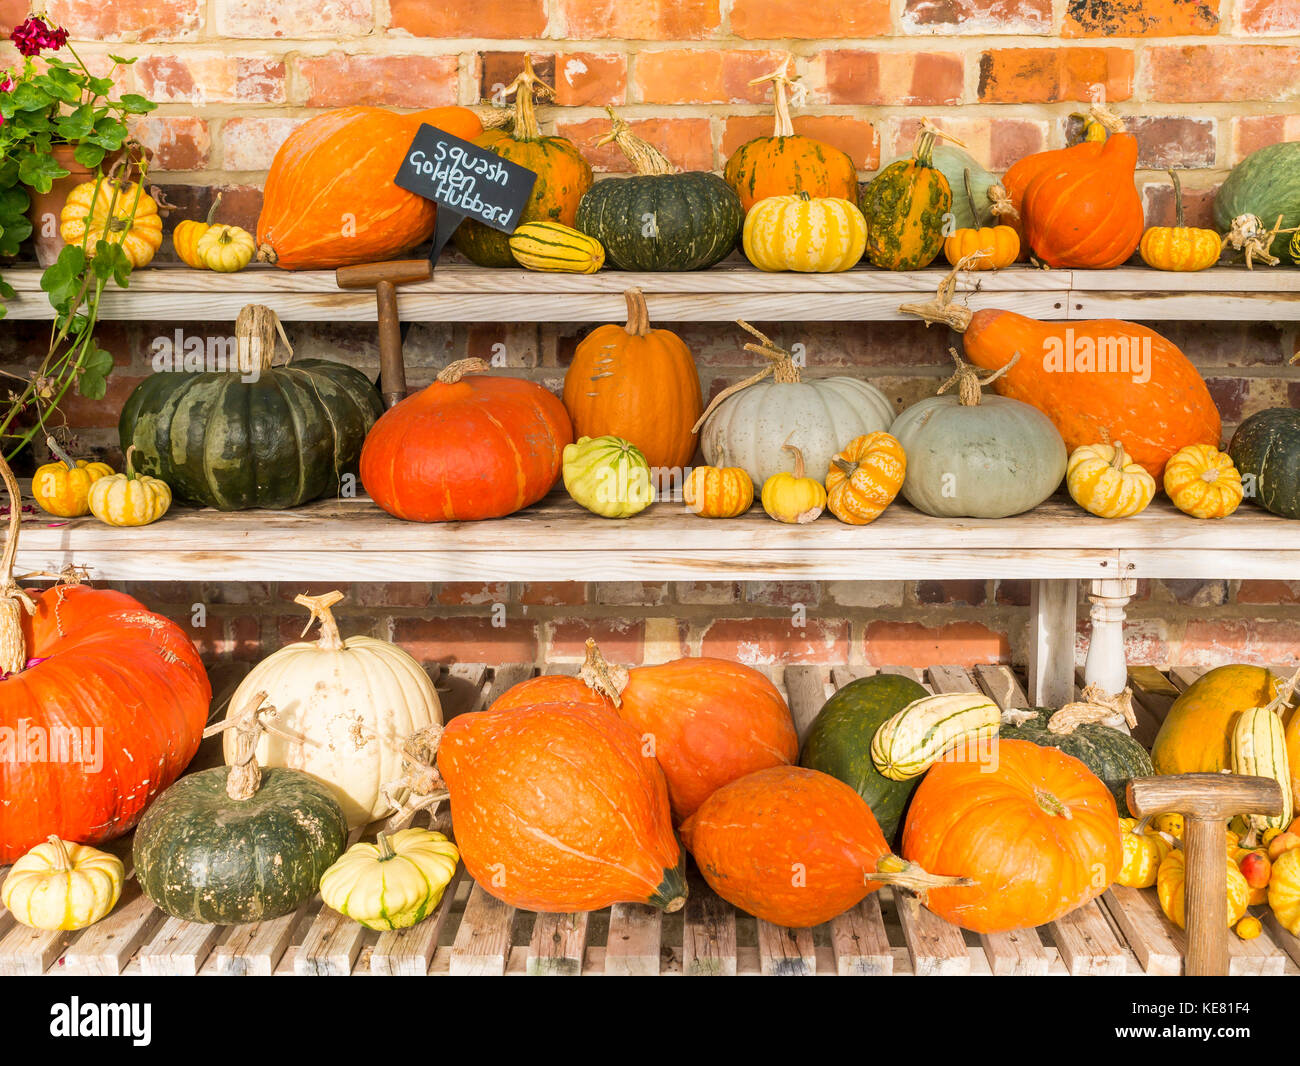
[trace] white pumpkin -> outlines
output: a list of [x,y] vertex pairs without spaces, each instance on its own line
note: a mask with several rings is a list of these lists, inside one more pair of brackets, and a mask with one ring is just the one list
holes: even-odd
[[[228,704],[236,714],[257,692],[266,692],[266,703],[275,708],[275,733],[263,732],[255,757],[259,765],[301,770],[332,787],[352,828],[361,827],[393,810],[382,789],[402,777],[402,744],[412,733],[443,720],[437,693],[427,673],[410,655],[392,643],[365,636],[342,639],[330,609],[343,595],[336,591],[320,597],[298,596],[295,601],[309,608],[321,628],[319,641],[289,644],[262,661],[245,678]],[[235,755],[236,737],[228,730],[223,747],[228,765]]]
[[882,392],[863,380],[842,376],[803,381],[791,354],[775,346],[769,339],[742,322],[763,344],[746,344],[746,349],[763,355],[772,362],[760,375],[715,397],[703,421],[701,444],[707,464],[717,467],[741,467],[759,487],[774,474],[791,471],[791,452],[784,450],[787,443],[802,452],[810,477],[824,478],[834,455],[856,437],[887,430],[895,418],[894,406]]
[[52,835],[47,842],[33,848],[14,863],[0,888],[0,900],[19,923],[32,928],[46,930],[80,930],[94,924],[109,914],[120,898],[125,876],[124,865],[116,856],[84,845],[66,841]]

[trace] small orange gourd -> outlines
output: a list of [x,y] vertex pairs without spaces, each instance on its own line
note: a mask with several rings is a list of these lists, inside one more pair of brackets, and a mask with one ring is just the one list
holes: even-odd
[[1177,218],[1173,227],[1149,227],[1143,235],[1139,247],[1141,258],[1150,266],[1159,270],[1179,272],[1193,272],[1207,269],[1219,260],[1222,249],[1222,243],[1217,231],[1186,226],[1180,178],[1175,171],[1170,170]]
[[906,456],[900,442],[888,433],[877,432],[856,438],[842,451],[833,458],[825,481],[829,511],[842,521],[854,525],[865,525],[875,520],[895,498],[900,490],[906,473]]
[[1243,501],[1243,487],[1240,475],[1228,454],[1209,444],[1187,445],[1173,455],[1166,466],[1163,477],[1165,493],[1179,510],[1193,517],[1204,519],[1221,518],[1232,514]]
[[683,497],[686,504],[694,513],[707,518],[732,518],[747,513],[753,501],[753,482],[746,471],[737,467],[719,467],[701,466],[692,469],[683,486]]

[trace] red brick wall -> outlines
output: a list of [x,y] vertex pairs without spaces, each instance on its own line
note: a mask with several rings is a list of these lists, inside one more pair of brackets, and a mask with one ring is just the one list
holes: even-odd
[[[1217,183],[1234,163],[1261,144],[1300,137],[1300,0],[838,0],[362,0],[49,0],[47,12],[68,27],[81,53],[101,63],[108,52],[141,57],[122,85],[161,102],[139,131],[157,153],[159,182],[178,209],[170,221],[199,214],[222,187],[226,216],[251,227],[259,210],[261,181],[277,146],[297,123],[324,108],[361,102],[403,107],[486,103],[516,72],[526,49],[557,93],[541,117],[584,147],[600,173],[622,165],[614,152],[589,145],[608,125],[604,104],[616,105],[681,167],[717,169],[736,145],[770,127],[770,104],[747,82],[789,52],[810,93],[795,127],[838,144],[854,156],[864,177],[908,148],[921,115],[932,118],[996,170],[1029,151],[1063,144],[1070,116],[1099,84],[1142,141],[1140,183],[1152,223],[1172,217],[1166,166],[1182,168],[1191,217],[1204,221]],[[1019,583],[920,584],[363,586],[351,589],[347,623],[399,638],[428,659],[574,658],[591,628],[628,661],[686,651],[738,655],[751,661],[958,662],[1024,659],[1028,591]],[[1286,660],[1300,643],[1299,589],[1275,582],[1145,585],[1128,626],[1132,658],[1153,663]],[[1181,345],[1206,374],[1228,428],[1262,406],[1300,403],[1300,372],[1284,362],[1299,345],[1294,326],[1155,325]],[[806,344],[811,366],[866,375],[902,406],[928,393],[945,367],[944,337],[913,324],[770,323],[778,341]],[[197,602],[208,609],[207,626],[194,632],[211,657],[250,658],[298,633],[294,589],[141,585],[134,592],[185,621]],[[412,384],[424,382],[447,360],[503,343],[515,371],[557,388],[583,324],[564,327],[415,326],[407,346]],[[151,341],[178,323],[108,325],[102,339],[118,360],[107,401],[67,406],[85,447],[113,452],[117,407],[148,368]],[[752,369],[735,329],[686,326],[708,392]],[[375,371],[378,356],[371,328],[297,326],[289,330],[302,354],[327,354]],[[40,330],[8,323],[0,336],[0,361],[24,367]],[[0,0],[0,29],[26,14],[24,0]],[[505,626],[492,626],[492,604],[504,604]]]

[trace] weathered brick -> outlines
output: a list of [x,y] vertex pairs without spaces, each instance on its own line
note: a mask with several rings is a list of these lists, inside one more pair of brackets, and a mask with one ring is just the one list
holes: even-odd
[[898,665],[922,667],[940,663],[968,666],[980,663],[1001,663],[1010,661],[1010,641],[1007,633],[994,630],[980,622],[956,621],[931,627],[918,622],[881,621],[869,622],[865,628],[864,650],[867,663],[873,665]]
[[[675,165],[684,170],[709,170],[714,168],[710,122],[703,118],[667,118],[632,121],[630,125],[632,132],[661,150]],[[627,173],[631,165],[614,144],[595,147],[595,140],[609,130],[609,119],[592,119],[576,122],[560,118],[557,122],[557,132],[576,143],[597,172]]]
[[1139,169],[1211,169],[1215,166],[1217,146],[1217,121],[1212,118],[1197,118],[1182,116],[1160,116],[1144,115],[1125,118],[1125,126],[1139,141]]
[[[1146,182],[1141,184],[1145,218],[1148,226],[1173,226],[1176,219],[1176,206],[1174,200],[1172,183],[1167,180],[1160,182]],[[1213,229],[1213,201],[1217,186],[1208,189],[1200,188],[1189,188],[1184,179],[1180,176],[1183,181],[1182,198],[1186,225]]]
[[375,106],[426,108],[454,104],[459,100],[458,57],[454,55],[427,56],[391,54],[363,55],[334,52],[324,56],[303,58],[298,61],[297,68],[303,83],[305,96],[303,103],[310,107],[336,107],[360,104]]
[[1062,37],[1143,37],[1213,35],[1219,31],[1221,0],[1067,0]]
[[302,120],[291,118],[270,117],[229,118],[222,123],[222,167],[228,171],[259,171],[268,169],[278,148]]
[[[870,171],[878,167],[880,159],[880,140],[877,130],[870,121],[843,115],[797,115],[792,122],[796,133],[824,141],[845,152],[852,158],[859,170]],[[723,157],[729,156],[736,148],[754,138],[773,135],[772,117],[764,115],[745,115],[725,118],[722,146]]]
[[964,59],[957,53],[891,52],[848,50],[832,50],[822,54],[826,97],[830,103],[876,106],[956,105],[961,103],[964,89]]
[[1225,165],[1234,165],[1256,150],[1273,144],[1300,139],[1300,114],[1278,115],[1258,115],[1236,116],[1231,120],[1230,153]]
[[1236,595],[1236,602],[1240,604],[1263,605],[1290,605],[1300,603],[1300,581],[1270,580],[1245,580],[1240,583]]
[[923,580],[916,583],[915,594],[917,604],[949,604],[973,606],[980,606],[986,602],[986,583],[981,580],[957,580],[941,581]]
[[818,581],[764,581],[745,583],[744,588],[744,598],[747,603],[769,606],[814,608],[820,604],[823,589]]
[[483,3],[473,0],[390,0],[391,30],[418,37],[445,38],[522,39],[543,37],[547,26],[546,0],[495,0],[491,3]]
[[760,51],[681,49],[639,52],[636,57],[635,74],[638,101],[647,103],[670,104],[697,103],[761,103],[770,98],[770,84],[750,85],[750,81],[770,72],[779,60],[776,53]]
[[1016,606],[1029,606],[1031,602],[1031,582],[1024,580],[998,580],[996,584],[995,602],[999,605]]
[[1300,34],[1300,0],[1237,0],[1234,6],[1236,31],[1244,35],[1291,35]]
[[398,618],[393,623],[393,640],[420,662],[465,663],[532,663],[538,659],[538,638],[534,622],[511,617],[502,628],[494,626],[490,618],[462,617],[444,618]]
[[74,41],[177,41],[195,39],[204,26],[204,0],[136,0],[130,3],[106,3],[101,0],[50,0],[42,5],[51,21],[66,28]]
[[574,52],[561,55],[556,58],[555,103],[559,106],[600,106],[625,104],[627,97],[627,57],[619,53]]
[[1216,666],[1229,662],[1263,665],[1273,663],[1297,663],[1297,649],[1300,645],[1300,619],[1230,619],[1195,617],[1188,621],[1177,649],[1177,660],[1181,665]]
[[[1147,665],[1163,667],[1173,664],[1184,665],[1184,660],[1177,656],[1171,657],[1171,649],[1165,623],[1157,619],[1130,619],[1123,626],[1124,660],[1130,665]],[[1076,634],[1075,651],[1076,666],[1085,663],[1090,641],[1090,624],[1082,621]]]
[[1300,50],[1287,45],[1220,44],[1155,46],[1144,50],[1144,81],[1145,97],[1150,101],[1183,103],[1233,101],[1257,101],[1282,102],[1300,99]]
[[800,0],[733,0],[730,19],[732,32],[738,37],[758,40],[777,39],[862,38],[887,35],[890,28],[890,0],[840,0],[836,3],[818,4]]
[[[480,100],[499,106],[509,104],[512,98],[505,96],[503,92],[522,71],[525,58],[524,52],[483,52],[476,59]],[[540,81],[554,88],[555,74],[555,54],[531,52],[526,54],[532,63],[534,72]]]
[[130,127],[139,141],[153,152],[153,166],[159,171],[191,171],[202,170],[208,167],[211,148],[211,136],[207,121],[197,117],[152,114],[135,119]]
[[701,651],[703,655],[737,660],[748,665],[816,663],[846,663],[849,650],[849,626],[848,621],[809,619],[803,627],[796,626],[787,618],[750,618],[746,619],[721,619],[710,624],[703,633]]
[[1167,579],[1163,584],[1175,601],[1183,606],[1204,607],[1216,607],[1224,605],[1228,600],[1228,584],[1225,580]]
[[1053,25],[1052,0],[904,0],[901,24],[904,32],[924,34],[1051,34]]
[[[1001,171],[1025,156],[1044,149],[1048,142],[1048,123],[1043,120],[1012,118],[967,118],[954,113],[932,116],[932,121],[943,130],[962,141],[974,157],[996,171]],[[887,159],[891,161],[912,153],[920,125],[919,118],[907,118],[894,123]]]
[[132,66],[136,90],[157,103],[189,103],[200,106],[217,103],[284,103],[286,99],[286,73],[284,60],[262,56],[229,56],[222,53],[205,51],[180,54],[156,54],[143,57]]
[[15,27],[24,21],[28,16],[30,8],[29,0],[0,0],[0,35],[7,37]]
[[274,5],[257,0],[215,0],[217,32],[223,36],[237,38],[282,38],[293,39],[356,36],[368,34],[374,30],[374,14],[372,0],[278,0]]
[[1135,61],[1133,50],[1124,48],[1077,47],[1073,48],[1007,48],[985,51],[980,58],[978,98],[983,103],[1054,103],[1064,101],[1087,101],[1093,98],[1096,87],[1101,86],[1108,101],[1126,100],[1132,96]]
[[669,583],[664,581],[643,582],[627,581],[599,582],[595,584],[595,603],[607,606],[658,606],[670,601]]
[[545,606],[577,606],[587,603],[587,587],[585,583],[579,582],[555,581],[557,582],[530,582],[523,585],[520,593],[519,602],[524,605]]
[[722,605],[735,603],[740,599],[741,586],[734,582],[680,582],[675,585],[674,593],[677,603],[685,605]]
[[721,25],[720,0],[636,0],[635,4],[622,0],[556,0],[557,15],[561,29],[558,35],[570,40],[619,39],[636,40],[670,40],[675,41],[704,39],[716,33]]
[[585,656],[585,641],[594,638],[608,661],[619,664],[636,665],[642,661],[645,637],[645,624],[644,620],[592,618],[567,618],[554,620],[547,625],[548,637],[547,661],[581,661]]
[[534,323],[473,323],[466,327],[459,357],[480,358],[496,367],[529,368],[539,366],[538,330]]
[[1236,423],[1246,417],[1244,409],[1249,390],[1247,379],[1238,377],[1234,378],[1212,377],[1207,379],[1206,384],[1225,424]]
[[504,604],[509,598],[509,588],[506,582],[448,582],[438,586],[435,599],[438,604],[459,606]]
[[831,582],[825,590],[830,600],[838,605],[846,607],[869,608],[902,607],[904,597],[904,583],[900,581],[846,581]]

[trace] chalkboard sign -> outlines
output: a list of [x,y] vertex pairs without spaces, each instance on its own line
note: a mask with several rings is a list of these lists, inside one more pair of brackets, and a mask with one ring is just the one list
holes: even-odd
[[394,181],[400,187],[437,203],[439,209],[430,260],[435,262],[450,236],[464,218],[471,218],[502,232],[511,233],[516,229],[537,178],[536,173],[502,158],[493,152],[427,124],[422,124],[405,155]]

